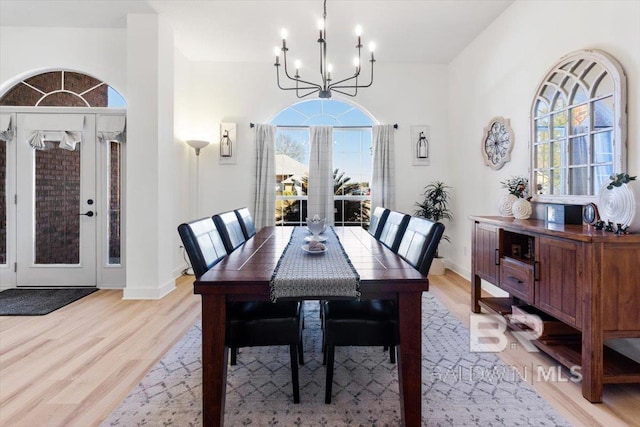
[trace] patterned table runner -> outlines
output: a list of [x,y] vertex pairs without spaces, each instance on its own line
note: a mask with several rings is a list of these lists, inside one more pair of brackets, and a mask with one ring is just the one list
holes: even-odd
[[301,247],[306,244],[305,237],[312,236],[305,227],[296,227],[293,231],[289,242],[276,266],[270,282],[270,293],[272,301],[285,297],[302,298],[327,297],[333,296],[358,298],[360,294],[360,277],[356,270],[351,263],[338,237],[332,227],[328,227],[324,235],[327,239],[324,243],[327,249],[324,253],[308,253]]

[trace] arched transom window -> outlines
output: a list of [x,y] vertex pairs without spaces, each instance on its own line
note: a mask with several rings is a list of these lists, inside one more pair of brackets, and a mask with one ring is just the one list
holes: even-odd
[[370,203],[370,184],[372,168],[372,133],[371,126],[377,123],[366,111],[350,103],[329,99],[314,99],[300,102],[285,108],[269,122],[278,126],[276,137],[276,184],[277,188],[276,215],[276,224],[303,224],[307,214],[307,191],[310,149],[309,126],[318,125],[333,126],[333,161],[335,220],[335,225],[367,225],[369,221]]

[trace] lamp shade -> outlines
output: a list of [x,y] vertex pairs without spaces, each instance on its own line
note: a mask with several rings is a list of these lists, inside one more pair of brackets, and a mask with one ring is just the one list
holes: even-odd
[[196,151],[196,155],[199,155],[201,147],[202,148],[204,148],[209,145],[209,141],[199,140],[187,140],[186,142],[189,146],[193,147]]

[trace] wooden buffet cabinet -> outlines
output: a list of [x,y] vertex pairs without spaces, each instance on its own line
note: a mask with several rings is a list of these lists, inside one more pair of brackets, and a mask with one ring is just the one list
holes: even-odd
[[[640,383],[640,364],[604,345],[604,339],[640,337],[640,234],[616,235],[610,232],[599,231],[590,226],[554,224],[539,220],[519,220],[512,218],[472,216],[472,255],[471,308],[474,313],[480,313],[482,308],[494,313],[510,314],[514,305],[541,315],[544,321],[558,331],[556,335],[542,336],[533,343],[566,367],[581,366],[583,396],[591,402],[602,402],[603,383]],[[481,278],[510,293],[506,298],[481,298]]]

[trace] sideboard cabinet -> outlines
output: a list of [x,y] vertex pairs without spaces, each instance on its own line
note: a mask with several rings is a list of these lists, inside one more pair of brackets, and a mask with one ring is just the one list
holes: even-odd
[[[640,364],[604,345],[605,339],[624,338],[640,338],[640,234],[620,235],[597,230],[589,226],[555,224],[537,220],[518,220],[513,218],[472,216],[472,253],[471,308],[474,313],[485,311],[507,315],[515,311],[532,313],[540,316],[544,322],[545,332],[534,344],[568,368],[581,367],[583,396],[591,402],[601,402],[604,383],[640,383]],[[509,293],[508,297],[481,297],[481,280],[485,280]],[[523,326],[509,323],[516,329]]]

